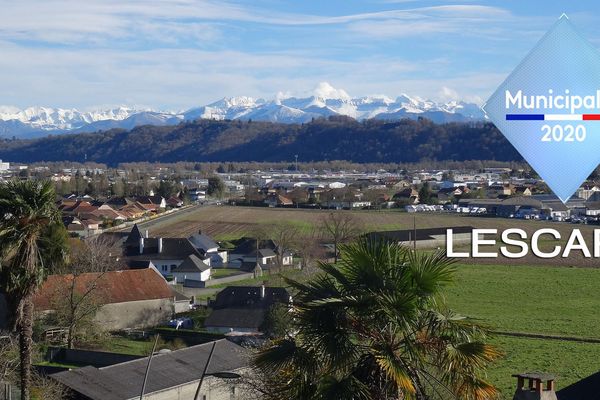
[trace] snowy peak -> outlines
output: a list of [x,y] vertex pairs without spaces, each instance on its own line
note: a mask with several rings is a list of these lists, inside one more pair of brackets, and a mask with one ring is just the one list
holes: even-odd
[[304,123],[316,118],[343,115],[360,120],[373,118],[391,120],[422,117],[429,118],[436,122],[484,120],[484,114],[478,105],[455,100],[445,103],[440,103],[405,94],[401,94],[395,98],[384,95],[352,97],[345,90],[336,88],[326,82],[321,82],[305,97],[295,97],[286,92],[279,92],[271,101],[244,96],[223,98],[207,105],[190,109],[182,113],[164,112],[124,107],[91,111],[42,107],[30,107],[22,110],[12,106],[0,106],[0,136],[33,137],[44,136],[50,133],[69,133],[88,132],[116,128],[131,129],[137,126],[146,124],[157,125],[173,125],[185,120],[208,119],[225,120],[251,120],[290,123]]

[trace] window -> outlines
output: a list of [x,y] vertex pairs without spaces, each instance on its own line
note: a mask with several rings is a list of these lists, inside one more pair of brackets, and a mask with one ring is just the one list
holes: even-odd
[[168,269],[167,265],[162,265],[162,271],[165,272],[168,270]]

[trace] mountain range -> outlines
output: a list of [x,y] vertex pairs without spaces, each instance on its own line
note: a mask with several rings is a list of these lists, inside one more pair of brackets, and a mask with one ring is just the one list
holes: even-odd
[[76,109],[33,107],[24,109],[8,106],[0,106],[0,137],[9,138],[33,138],[46,136],[52,134],[93,132],[115,128],[130,129],[142,125],[168,126],[199,119],[262,121],[285,123],[305,123],[318,118],[341,115],[351,117],[357,120],[376,119],[391,121],[424,117],[437,123],[454,122],[466,122],[474,120],[484,120],[484,114],[478,105],[459,101],[440,103],[402,94],[394,99],[383,95],[376,96],[352,97],[344,90],[335,88],[325,82],[321,82],[310,97],[295,97],[279,94],[272,100],[256,99],[246,96],[226,98],[207,105],[190,109],[186,111],[172,112],[122,107],[106,110],[82,112]]

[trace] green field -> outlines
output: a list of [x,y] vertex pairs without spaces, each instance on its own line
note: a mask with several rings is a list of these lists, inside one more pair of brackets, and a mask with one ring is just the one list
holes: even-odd
[[[600,299],[597,295],[597,290],[600,286],[600,270],[587,268],[489,265],[479,266],[471,265],[459,265],[457,271],[455,281],[446,292],[449,305],[455,310],[497,331],[530,333],[600,339],[600,319],[596,315],[600,308]],[[558,389],[600,370],[600,343],[583,343],[563,340],[514,337],[496,335],[492,339],[506,354],[505,358],[496,364],[489,373],[490,380],[497,384],[503,393],[503,398],[511,399],[515,383],[510,374],[529,371],[542,371],[556,374]]]

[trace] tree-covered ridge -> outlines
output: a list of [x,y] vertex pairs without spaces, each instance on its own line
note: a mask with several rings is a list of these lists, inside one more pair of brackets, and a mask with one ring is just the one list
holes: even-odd
[[362,163],[371,162],[418,162],[426,160],[493,160],[504,161],[521,160],[520,156],[512,146],[491,123],[457,123],[437,124],[425,119],[388,122],[376,120],[358,121],[345,117],[331,117],[327,119],[319,119],[307,124],[284,124],[265,122],[222,121],[202,120],[171,126],[140,126],[129,131],[115,130],[86,134],[51,136],[34,140],[7,140],[0,143],[0,158],[14,162],[59,161],[92,161],[114,165],[123,162],[232,161],[292,161],[297,154],[301,161],[344,160]]

